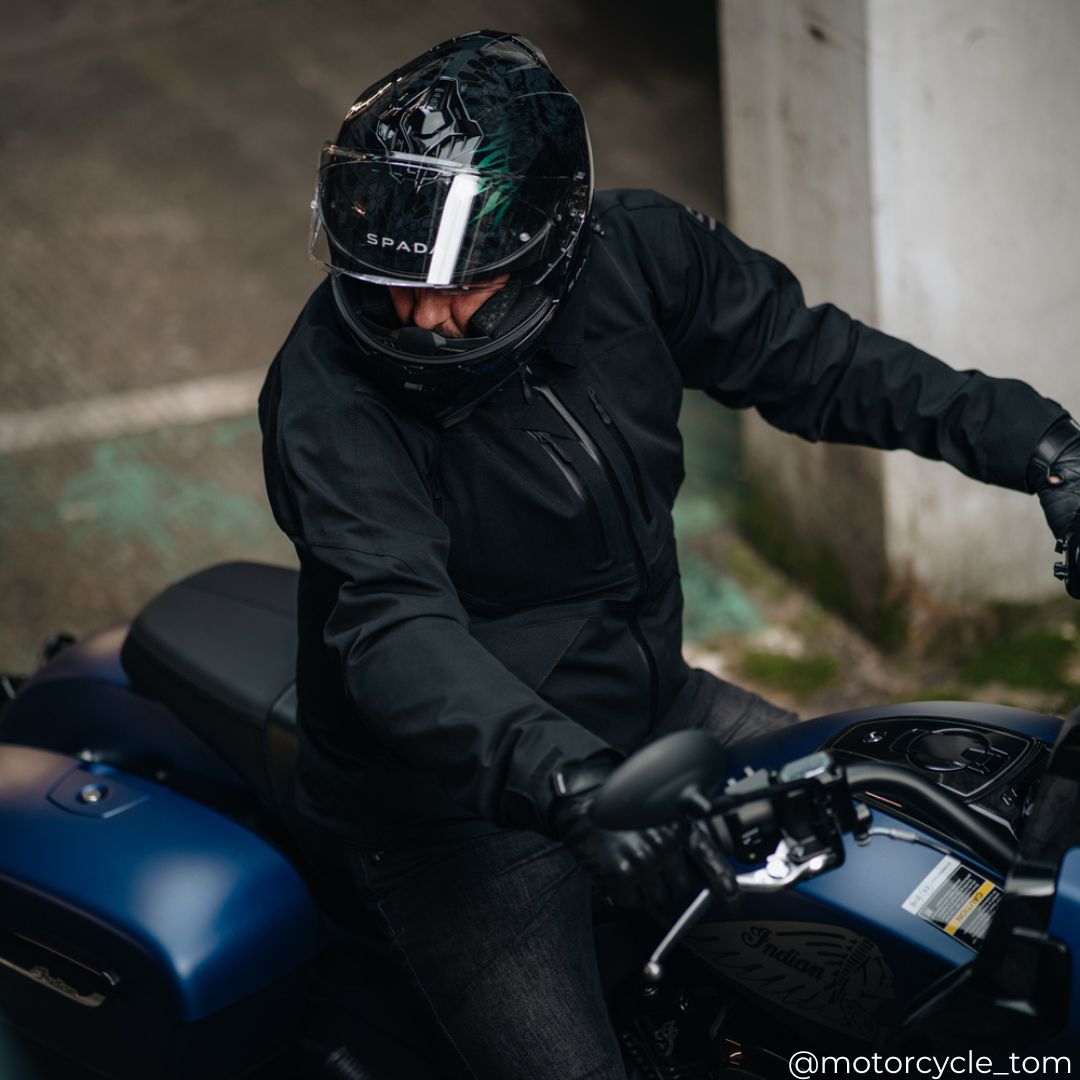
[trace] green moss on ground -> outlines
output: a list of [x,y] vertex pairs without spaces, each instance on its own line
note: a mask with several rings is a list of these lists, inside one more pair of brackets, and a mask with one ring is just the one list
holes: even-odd
[[759,550],[795,579],[805,585],[822,604],[859,627],[871,640],[884,649],[893,650],[903,647],[908,640],[909,622],[907,606],[903,598],[890,599],[884,581],[876,591],[877,598],[868,605],[859,601],[854,592],[848,571],[840,558],[824,547],[807,544],[788,527],[781,508],[760,488],[751,487],[745,494],[739,513],[739,520],[744,534]]
[[1039,690],[1045,692],[1066,691],[1073,687],[1064,670],[1066,663],[1073,654],[1076,645],[1052,631],[1040,631],[1023,635],[1006,637],[988,641],[966,659],[958,673],[963,680],[975,684],[994,682],[1015,688]]
[[928,687],[911,694],[905,694],[901,700],[909,702],[952,701],[970,701],[972,696],[970,689],[964,687],[950,686],[942,686],[938,687]]
[[786,692],[800,698],[805,697],[833,683],[838,675],[839,666],[836,657],[823,654],[795,657],[766,652],[748,651],[741,658],[740,665],[743,675],[758,684],[772,689]]

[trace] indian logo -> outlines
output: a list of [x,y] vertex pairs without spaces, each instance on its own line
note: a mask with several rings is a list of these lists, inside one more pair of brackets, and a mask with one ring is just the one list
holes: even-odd
[[876,943],[842,927],[822,923],[772,922],[703,923],[688,935],[687,945],[715,969],[778,1006],[817,1023],[851,1033],[867,1040],[880,1036],[879,1007],[895,998],[892,969]]

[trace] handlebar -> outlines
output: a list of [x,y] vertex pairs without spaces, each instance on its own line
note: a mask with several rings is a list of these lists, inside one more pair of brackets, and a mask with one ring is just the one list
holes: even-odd
[[1016,847],[985,823],[971,810],[934,784],[918,774],[892,766],[876,763],[860,763],[847,766],[846,775],[851,794],[893,794],[926,812],[947,832],[988,865],[1004,873],[1012,865],[1017,853]]
[[[951,794],[914,772],[880,763],[839,764],[829,752],[818,751],[775,770],[750,771],[710,797],[704,793],[702,771],[689,767],[696,747],[681,733],[665,737],[684,754],[669,756],[681,766],[666,778],[666,797],[648,808],[651,814],[665,808],[688,819],[690,827],[689,855],[697,863],[707,883],[653,952],[643,974],[650,980],[662,978],[664,957],[717,900],[732,914],[743,892],[777,892],[844,862],[844,834],[861,843],[872,837],[870,808],[852,796],[890,796],[923,812],[984,864],[1004,874],[1014,864],[1017,848]],[[614,818],[644,792],[657,790],[667,749],[656,743],[648,760],[627,766],[621,782],[616,772],[607,810]],[[764,865],[736,874],[728,858],[749,867],[760,861],[764,853]],[[883,831],[892,838],[921,842],[916,835]]]
[[1065,557],[1063,562],[1055,564],[1054,571],[1055,577],[1064,582],[1068,594],[1075,599],[1080,599],[1080,512],[1078,512],[1069,530],[1063,538],[1058,541],[1056,548],[1057,553]]

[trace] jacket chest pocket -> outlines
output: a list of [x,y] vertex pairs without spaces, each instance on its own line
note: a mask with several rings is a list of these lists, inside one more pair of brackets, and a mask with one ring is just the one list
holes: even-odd
[[572,496],[572,501],[580,506],[588,523],[593,553],[593,570],[600,571],[608,569],[612,563],[611,545],[608,535],[610,525],[605,525],[603,513],[598,499],[574,459],[574,455],[566,448],[560,445],[559,440],[546,431],[529,430],[528,434],[541,445],[550,458],[557,472],[563,477]]
[[586,597],[633,582],[634,562],[618,514],[618,507],[602,470],[574,437],[537,427],[525,426],[485,431],[485,437],[459,437],[452,447],[444,446],[441,482],[441,512],[450,532],[449,573],[466,605],[496,611]]

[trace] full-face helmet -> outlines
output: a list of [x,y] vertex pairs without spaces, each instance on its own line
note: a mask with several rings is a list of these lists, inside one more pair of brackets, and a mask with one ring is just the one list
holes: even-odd
[[[580,104],[550,70],[543,55],[523,37],[483,30],[446,41],[367,88],[350,108],[336,140],[322,150],[314,208],[310,253],[330,271],[338,309],[365,357],[365,372],[422,414],[446,425],[460,418],[524,364],[579,273],[585,253],[592,188],[591,147]],[[461,339],[399,323],[386,286],[468,290],[505,276],[506,284],[481,305]]]

